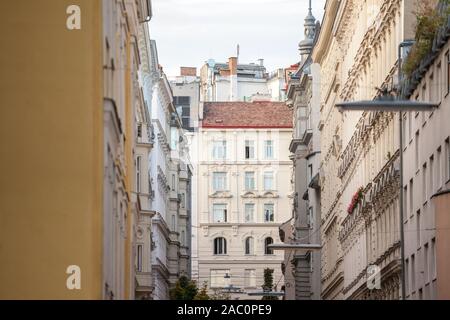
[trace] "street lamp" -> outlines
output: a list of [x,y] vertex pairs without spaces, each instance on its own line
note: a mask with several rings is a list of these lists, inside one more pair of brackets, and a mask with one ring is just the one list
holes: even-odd
[[295,244],[274,244],[268,245],[269,250],[270,249],[277,250],[303,250],[310,251],[319,250],[323,247],[322,246],[317,244],[297,244],[293,243]]
[[415,43],[412,39],[401,42],[398,48],[398,94],[395,96],[386,92],[385,92],[379,97],[371,101],[344,102],[336,104],[336,106],[340,112],[347,111],[376,111],[399,112],[399,121],[400,141],[399,145],[400,151],[400,181],[399,192],[400,210],[399,214],[401,242],[401,266],[402,300],[406,299],[405,259],[405,250],[403,209],[403,133],[402,129],[403,125],[403,112],[414,111],[431,111],[439,106],[437,104],[428,102],[421,102],[406,100],[403,99],[401,84],[402,82],[402,48],[410,47]]

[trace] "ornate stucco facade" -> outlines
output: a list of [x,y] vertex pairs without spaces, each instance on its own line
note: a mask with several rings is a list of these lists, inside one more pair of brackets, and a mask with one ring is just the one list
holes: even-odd
[[[326,3],[324,20],[318,42],[313,52],[313,60],[321,66],[321,148],[322,152],[320,174],[321,193],[322,281],[322,299],[398,299],[400,294],[400,251],[398,187],[399,183],[398,117],[392,113],[370,112],[351,112],[339,113],[335,105],[339,101],[370,100],[378,95],[376,88],[391,89],[397,78],[397,48],[401,41],[412,37],[412,20],[411,15],[413,2],[408,0],[338,1],[330,0]],[[366,284],[368,267],[376,264],[381,270],[381,290],[370,290]],[[357,199],[356,206],[351,205],[353,199]]]
[[[320,66],[311,60],[311,52],[317,39],[320,27],[312,14],[311,1],[309,11],[305,21],[305,39],[300,42],[299,47],[301,59],[295,71],[289,76],[287,90],[287,105],[293,109],[293,134],[289,149],[292,154],[294,191],[292,195],[293,201],[293,218],[285,224],[290,226],[290,230],[283,224],[284,242],[288,244],[320,244],[320,189],[319,178],[320,156],[320,133],[319,129],[320,111]],[[295,250],[287,249],[285,255],[285,298],[289,300],[318,300],[321,296],[321,278],[320,251]],[[293,280],[288,280],[291,273]]]
[[[233,105],[205,103],[198,137],[197,210],[198,214],[196,239],[198,275],[196,279],[201,284],[206,281],[211,292],[217,290],[226,290],[230,284],[241,293],[233,294],[233,298],[247,299],[249,292],[262,290],[264,268],[274,269],[274,281],[279,291],[283,283],[281,268],[283,253],[267,249],[267,244],[280,242],[278,229],[281,223],[289,219],[291,211],[289,195],[292,191],[289,183],[291,172],[288,149],[292,132],[291,125],[291,115],[285,105],[277,103],[276,110],[283,110],[285,127],[272,126],[270,119],[252,126],[250,119],[255,116],[246,111],[250,106],[268,114],[277,114],[270,101],[260,106],[253,103],[243,103],[232,110]],[[247,119],[241,115],[242,111],[247,112],[249,124],[245,126],[235,124],[232,115],[237,113],[240,121]],[[226,278],[227,273],[231,278]]]

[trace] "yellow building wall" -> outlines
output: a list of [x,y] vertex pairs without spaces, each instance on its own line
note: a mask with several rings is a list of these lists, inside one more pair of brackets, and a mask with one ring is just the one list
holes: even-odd
[[[100,0],[16,0],[12,1],[0,1],[0,36],[2,43],[0,54],[0,293],[0,299],[100,299],[102,295],[102,186],[103,176],[102,159],[103,141],[102,64],[102,25]],[[73,4],[81,6],[82,29],[70,31],[66,28],[66,8]],[[67,290],[66,285],[66,268],[70,265],[81,266],[81,290]]]

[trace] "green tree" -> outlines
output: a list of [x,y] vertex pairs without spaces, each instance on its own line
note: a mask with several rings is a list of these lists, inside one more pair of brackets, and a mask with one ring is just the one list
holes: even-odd
[[[267,269],[264,269],[264,283],[262,287],[263,291],[266,292],[272,292],[273,290],[274,285],[273,284],[273,274],[274,270],[269,268],[265,268]],[[279,299],[275,296],[263,296],[262,300],[277,300]]]
[[198,291],[198,289],[196,283],[185,276],[181,276],[177,282],[175,286],[175,287],[170,290],[170,299],[173,300],[193,300],[196,295],[197,295]]
[[195,297],[194,296],[194,300],[209,300],[211,299],[207,292],[207,282],[205,281],[202,287]]

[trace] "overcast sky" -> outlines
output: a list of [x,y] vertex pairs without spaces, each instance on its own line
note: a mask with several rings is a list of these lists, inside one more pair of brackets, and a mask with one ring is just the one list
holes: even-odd
[[[264,58],[266,68],[270,71],[296,63],[299,59],[298,44],[304,37],[303,32],[304,19],[307,14],[308,0],[152,0],[153,17],[150,23],[150,35],[157,43],[160,63],[169,77],[179,75],[179,66],[186,66],[201,67],[207,59],[212,58],[219,62],[226,62],[229,56],[236,56],[236,46],[240,44],[240,63],[256,62],[260,58]],[[321,21],[323,15],[325,0],[312,0],[314,18]]]

